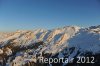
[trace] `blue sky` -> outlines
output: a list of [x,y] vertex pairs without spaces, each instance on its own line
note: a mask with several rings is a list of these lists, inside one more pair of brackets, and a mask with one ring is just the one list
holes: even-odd
[[23,29],[26,30],[31,30],[35,28],[46,28],[51,29],[56,27],[60,27],[68,25],[75,25],[85,27],[92,25],[100,25],[100,0],[0,0],[0,31],[11,31],[20,30],[18,29],[23,30]]

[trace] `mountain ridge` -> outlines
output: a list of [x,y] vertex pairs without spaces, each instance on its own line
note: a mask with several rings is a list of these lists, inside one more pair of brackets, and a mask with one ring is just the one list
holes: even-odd
[[[5,66],[9,65],[7,66],[23,66],[28,62],[33,62],[35,63],[37,59],[36,60],[37,54],[39,58],[40,56],[45,57],[43,56],[47,57],[49,54],[49,57],[52,57],[56,55],[57,54],[58,54],[57,58],[64,57],[65,57],[67,56],[63,54],[66,53],[64,54],[70,55],[66,57],[73,57],[74,57],[78,54],[79,55],[83,54],[84,52],[84,54],[88,52],[88,53],[91,52],[94,54],[98,54],[100,51],[100,27],[98,26],[93,26],[86,28],[82,28],[75,26],[65,26],[67,27],[58,28],[51,30],[43,29],[39,29],[31,31],[19,30],[15,32],[11,33],[1,33],[0,36],[0,56],[3,58],[0,58],[1,62],[0,60],[1,65]],[[66,64],[62,64],[61,66],[68,65]],[[6,60],[6,61],[4,60],[5,58]],[[36,66],[38,66],[37,64]],[[79,51],[79,54],[78,53]],[[46,54],[48,55],[45,55]]]

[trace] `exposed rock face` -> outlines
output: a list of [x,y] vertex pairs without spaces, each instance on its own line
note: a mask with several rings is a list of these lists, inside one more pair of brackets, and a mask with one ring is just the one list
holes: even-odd
[[[40,60],[37,58],[41,57],[46,58],[75,58],[75,60],[73,62],[72,66],[75,64],[78,56],[83,56],[88,57],[94,56],[95,58],[94,62],[98,64],[100,63],[100,58],[98,57],[100,54],[100,27],[98,26],[94,26],[87,28],[80,28],[76,26],[66,26],[66,27],[54,29],[53,30],[49,30],[39,29],[31,31],[18,31],[10,33],[0,33],[0,65],[3,66],[52,66],[50,65],[57,66],[68,66],[71,64],[67,63],[50,63],[52,64],[46,63],[41,63],[37,62]],[[82,64],[76,64],[76,66],[80,66]],[[94,66],[95,66],[95,64],[91,64]]]

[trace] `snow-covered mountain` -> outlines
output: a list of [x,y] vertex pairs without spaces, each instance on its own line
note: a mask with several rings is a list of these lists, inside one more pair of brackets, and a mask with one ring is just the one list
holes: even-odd
[[[84,62],[78,64],[77,61],[78,58],[76,57],[80,57],[80,58],[84,56],[87,63],[87,58],[90,57],[88,58],[94,57],[90,64],[90,65],[95,66],[95,64],[100,64],[100,25],[96,26],[92,26],[88,28],[82,28],[75,26],[66,26],[61,28],[51,29],[53,30],[42,29],[38,29],[31,31],[21,31],[19,30],[15,32],[7,33],[0,32],[0,66],[70,66],[68,65],[75,66],[82,66],[80,65]],[[41,59],[37,59],[40,57],[46,58],[69,58],[67,59],[71,60],[71,58],[75,58],[74,59],[73,63],[64,63],[60,62],[61,63],[41,63],[37,62]],[[63,61],[65,62],[65,59]],[[86,64],[85,62],[84,64]],[[95,63],[92,63],[93,62]]]

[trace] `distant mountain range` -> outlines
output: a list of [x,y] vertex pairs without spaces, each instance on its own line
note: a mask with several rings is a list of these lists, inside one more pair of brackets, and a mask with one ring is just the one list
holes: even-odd
[[[51,30],[43,29],[38,29],[31,31],[19,30],[15,32],[6,33],[0,32],[0,66],[80,66],[84,65],[89,66],[95,66],[100,65],[100,25],[96,26],[92,26],[87,28],[83,28],[76,26],[67,26],[60,28],[56,28]],[[39,57],[48,58],[53,58],[53,59],[57,58],[56,60],[60,58],[64,58],[62,63],[61,61],[59,62],[61,63],[39,63],[40,60]],[[67,60],[65,58],[69,59],[70,62],[71,58],[73,58],[74,59],[72,63],[68,62],[69,63],[63,63]]]

